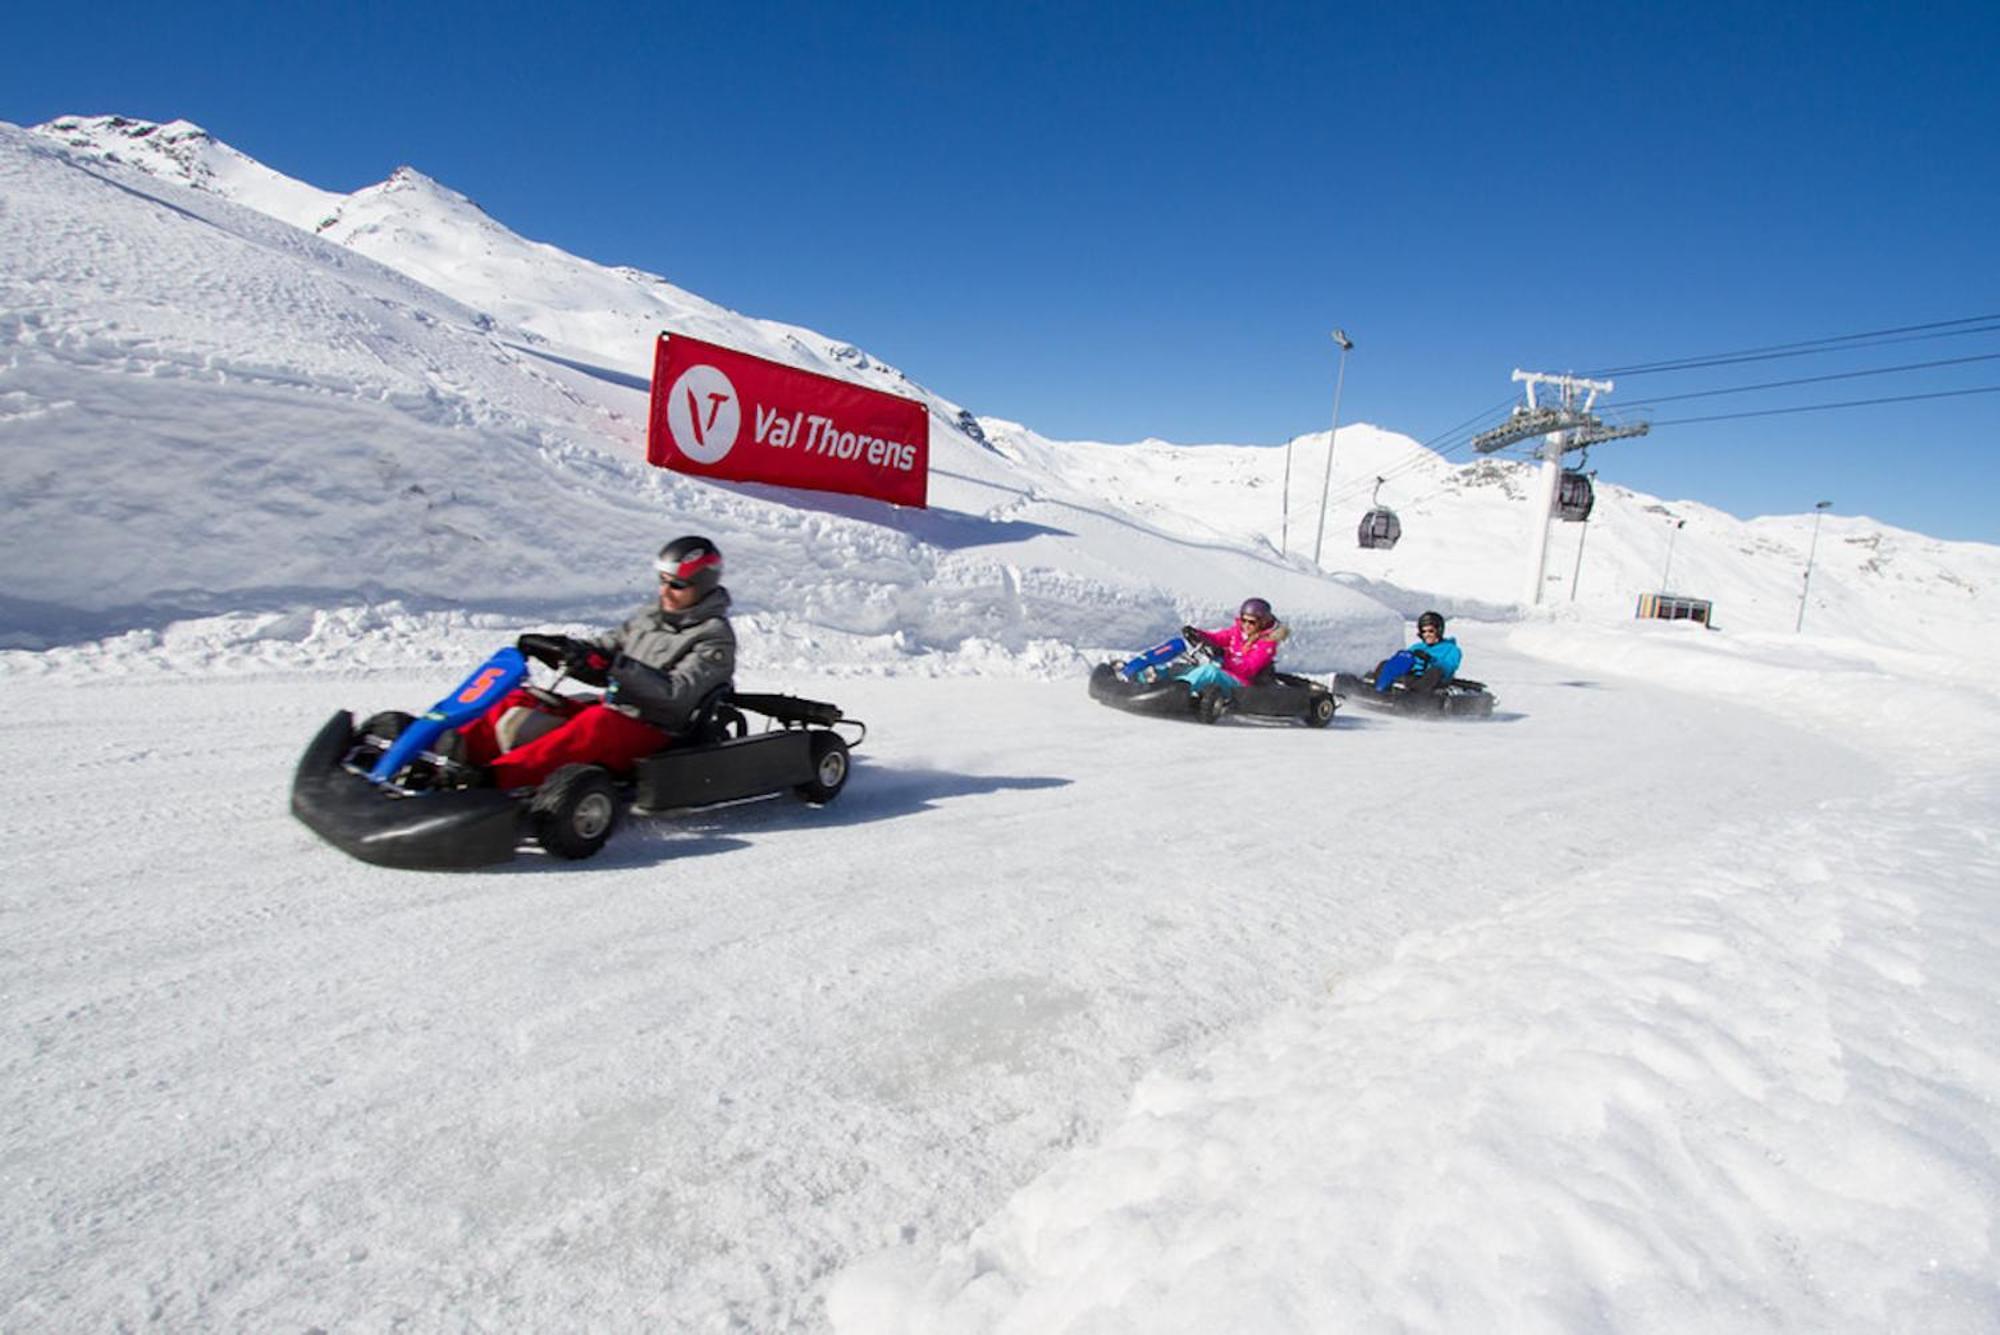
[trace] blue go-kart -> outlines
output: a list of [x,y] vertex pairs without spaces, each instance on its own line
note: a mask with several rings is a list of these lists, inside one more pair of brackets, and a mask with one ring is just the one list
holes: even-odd
[[1452,677],[1427,692],[1412,690],[1429,663],[1415,651],[1402,650],[1382,662],[1367,674],[1336,672],[1334,688],[1344,701],[1387,712],[1407,713],[1415,716],[1482,718],[1492,715],[1496,702],[1485,683],[1462,677]]
[[[812,804],[831,802],[850,775],[849,750],[865,737],[865,724],[844,717],[838,706],[787,695],[739,693],[724,685],[702,702],[670,746],[639,761],[630,776],[589,764],[564,765],[537,787],[502,791],[459,757],[455,730],[475,719],[518,686],[552,703],[565,699],[530,683],[528,661],[518,648],[503,647],[422,716],[383,712],[358,725],[349,711],[337,711],[308,746],[295,771],[291,800],[292,813],[328,842],[362,861],[402,868],[465,869],[507,862],[524,846],[536,845],[560,859],[586,859],[601,849],[624,811],[648,813],[792,792]],[[762,731],[750,731],[749,714],[765,719]]]

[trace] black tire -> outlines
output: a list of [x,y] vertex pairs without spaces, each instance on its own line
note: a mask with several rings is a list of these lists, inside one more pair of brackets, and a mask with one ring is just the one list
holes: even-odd
[[1203,724],[1214,724],[1220,719],[1226,708],[1226,699],[1221,688],[1213,684],[1203,688],[1197,697],[1195,711],[1198,718]]
[[571,860],[587,859],[600,851],[617,823],[619,796],[610,774],[600,766],[573,763],[557,770],[539,787],[530,803],[531,820],[537,842],[552,855]]
[[1491,717],[1494,705],[1493,698],[1485,691],[1470,691],[1447,696],[1441,711],[1448,716],[1472,718]]
[[1308,727],[1322,728],[1328,725],[1334,717],[1336,710],[1336,703],[1333,695],[1315,692],[1310,699],[1304,715],[1304,721]]
[[843,789],[850,772],[849,748],[843,738],[831,731],[819,730],[811,733],[810,754],[814,778],[795,786],[796,793],[809,804],[822,805],[832,801]]
[[376,738],[386,745],[395,741],[414,720],[414,716],[402,711],[383,711],[372,715],[360,725],[356,735],[361,738]]

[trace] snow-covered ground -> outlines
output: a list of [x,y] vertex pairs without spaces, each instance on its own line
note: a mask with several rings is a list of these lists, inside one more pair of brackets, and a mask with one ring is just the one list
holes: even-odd
[[[1806,634],[1792,633],[1811,518],[1740,519],[1603,485],[1574,602],[1567,529],[1552,552],[1553,608],[1517,612],[1523,480],[1513,465],[1458,468],[1381,427],[1342,427],[1337,486],[1384,484],[1410,535],[1393,553],[1355,553],[1350,512],[1317,570],[1297,502],[1286,553],[1274,541],[1282,448],[1061,443],[958,406],[830,338],[738,316],[654,279],[534,247],[415,173],[345,198],[272,175],[194,131],[75,121],[40,134],[0,126],[0,700],[0,1328],[1005,1331],[1996,1331],[2000,1316],[2000,693],[1989,682],[2000,552],[1830,517],[1819,535]],[[684,528],[717,537],[741,601],[742,685],[832,699],[871,726],[846,793],[819,810],[784,799],[630,822],[596,860],[444,876],[370,868],[320,843],[285,810],[291,765],[330,711],[423,705],[520,629],[593,626],[644,595],[651,549]],[[703,336],[921,396],[935,408],[932,511],[698,482],[643,466],[643,377],[652,330],[679,321]],[[1439,603],[1501,706],[1492,722],[1441,725],[1344,709],[1330,729],[1134,719],[1086,699],[1087,664],[1259,592],[1300,628],[1285,662],[1314,673],[1379,658],[1419,606]],[[1627,619],[1662,571],[1667,513],[1682,516],[1672,583],[1718,603],[1721,631]],[[1325,433],[1296,441],[1296,472],[1316,479]]]

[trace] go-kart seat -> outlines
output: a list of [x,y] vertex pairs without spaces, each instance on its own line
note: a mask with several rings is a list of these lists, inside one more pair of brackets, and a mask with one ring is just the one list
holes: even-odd
[[725,681],[705,694],[690,713],[686,726],[674,734],[676,738],[700,743],[721,741],[744,735],[745,723],[741,713],[730,704],[733,694],[733,681]]
[[494,737],[500,753],[509,752],[550,732],[566,721],[565,717],[546,710],[523,704],[509,709],[494,724]]

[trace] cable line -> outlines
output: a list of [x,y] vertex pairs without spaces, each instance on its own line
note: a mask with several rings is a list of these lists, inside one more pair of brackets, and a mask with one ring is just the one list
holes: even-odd
[[1425,448],[1431,448],[1436,442],[1441,441],[1467,428],[1483,422],[1488,418],[1501,414],[1503,410],[1510,409],[1515,397],[1511,394],[1494,406],[1480,412],[1463,422],[1441,433],[1430,441],[1423,442]]
[[1868,369],[1703,391],[1697,391],[1625,401],[1619,407],[1645,406],[1673,401],[1879,375],[1919,369],[1927,369],[2000,359],[2000,352],[1880,368]]
[[[1607,376],[1689,370],[1946,337],[2000,332],[2000,314],[1989,314],[1679,359],[1612,368],[1591,374]],[[1409,460],[1330,495],[1327,505],[1346,504],[1373,491],[1378,500],[1380,484],[1426,468],[1466,449],[1485,423],[1503,421],[1516,400],[1510,397],[1425,441]],[[1935,360],[1624,401],[1617,408],[1641,407],[1676,401],[2000,360],[2000,353]],[[1691,424],[1967,396],[2000,391],[1992,386],[1652,421],[1653,426]],[[1420,506],[1432,498],[1457,489],[1449,478],[1444,485],[1399,500],[1403,507]]]
[[1999,385],[1948,391],[1850,401],[1678,419],[1660,419],[1653,422],[1654,426],[1718,421],[1892,403],[1973,395],[2000,391]]
[[[1489,419],[1502,418],[1514,402],[1514,397],[1510,395],[1493,406],[1419,444],[1423,449],[1440,459],[1465,448],[1474,433],[1467,429],[1482,424]],[[1434,460],[1424,454],[1416,454],[1400,465],[1394,466],[1362,482],[1357,486],[1334,491],[1327,500],[1330,506],[1353,499],[1373,487],[1377,476],[1384,481],[1401,477],[1405,474],[1429,467]],[[1465,438],[1454,444],[1440,447],[1441,443],[1463,432]]]
[[[1595,376],[1629,375],[1701,368],[1707,366],[1802,355],[1873,345],[1862,341],[1897,342],[2000,331],[2000,313],[1882,329],[1825,338],[1610,368],[1590,373]],[[1916,338],[1891,337],[1910,334]],[[1981,328],[1961,328],[1968,325],[1977,325]]]

